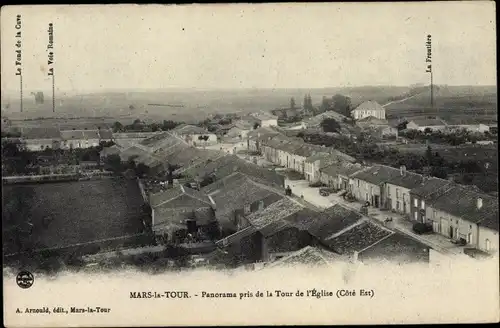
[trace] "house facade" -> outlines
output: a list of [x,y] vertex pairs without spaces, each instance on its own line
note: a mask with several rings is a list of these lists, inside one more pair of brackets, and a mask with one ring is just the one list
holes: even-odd
[[433,231],[447,237],[451,240],[461,240],[468,246],[490,253],[492,253],[498,250],[498,199],[472,189],[467,186],[453,185],[443,193],[437,197],[432,198],[427,205],[426,212],[427,222],[433,225]]
[[[406,166],[401,166],[398,174],[395,171],[391,178],[385,183],[385,189],[387,193],[387,201],[388,209],[395,211],[397,213],[402,214],[410,218],[412,214],[411,196],[410,194],[412,189],[416,187],[421,186],[424,181],[424,177],[422,175],[406,171]],[[398,170],[393,168],[394,171]]]
[[448,189],[451,185],[450,181],[433,177],[424,177],[421,186],[418,186],[410,190],[410,201],[411,211],[410,216],[413,221],[424,223],[427,223],[427,219],[426,215],[427,211],[427,205],[428,201],[432,198],[438,197]]
[[392,197],[396,196],[392,190],[388,192],[386,187],[386,183],[396,176],[400,174],[400,170],[394,169],[394,168],[382,165],[376,165],[357,172],[349,176],[352,180],[351,191],[352,195],[359,201],[365,202],[369,202],[371,206],[373,206],[377,208],[390,209],[393,202]]
[[440,131],[445,132],[448,128],[448,123],[443,120],[439,118],[426,118],[422,119],[414,119],[408,122],[406,128],[408,130],[417,130],[423,132],[427,129],[429,129],[432,131]]
[[352,117],[356,120],[358,120],[366,118],[372,116],[375,118],[383,120],[387,119],[386,118],[386,114],[385,110],[381,105],[374,101],[367,101],[361,104],[351,112]]
[[340,161],[320,169],[320,181],[325,184],[332,188],[341,190],[352,191],[352,186],[355,182],[349,176],[363,169],[364,168],[361,164],[357,163],[352,163]]
[[[189,125],[180,125],[171,131],[172,134],[182,139],[190,145],[192,146],[199,147],[216,144],[218,141],[216,134],[204,129],[197,126]],[[207,138],[205,139],[201,138]]]
[[499,250],[499,233],[498,228],[490,227],[486,227],[479,224],[478,231],[478,241],[477,248],[487,253],[492,254],[498,254]]

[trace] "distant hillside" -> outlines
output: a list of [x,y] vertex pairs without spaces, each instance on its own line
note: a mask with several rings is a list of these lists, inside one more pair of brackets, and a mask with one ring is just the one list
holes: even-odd
[[[290,103],[290,98],[294,98],[298,106],[301,106],[305,93],[310,94],[314,103],[320,103],[323,96],[330,97],[336,94],[350,95],[354,107],[363,101],[374,100],[382,104],[386,103],[390,99],[406,94],[411,87],[375,86],[366,86],[362,87],[305,89],[254,89],[232,90],[184,90],[109,92],[75,95],[59,95],[56,99],[56,113],[52,113],[52,99],[46,98],[43,104],[37,104],[31,97],[24,100],[24,112],[19,114],[19,99],[15,98],[2,99],[2,113],[13,119],[19,119],[43,117],[106,117],[120,119],[131,119],[136,118],[156,120],[168,119],[188,122],[201,120],[215,113],[247,113],[261,111],[269,111],[276,108],[287,107]],[[491,95],[488,90],[484,90],[473,87],[450,87],[452,99],[456,93],[461,95],[470,92],[475,96],[466,100],[473,103],[483,101],[485,105],[490,105]],[[388,108],[388,112],[407,108],[426,107],[426,96],[421,96]],[[176,107],[151,105],[149,104],[175,104]],[[446,100],[456,104],[458,99]],[[482,98],[478,98],[477,94],[483,94]]]
[[444,86],[435,86],[433,94],[434,103],[431,107],[431,95],[430,90],[401,102],[396,102],[385,107],[388,118],[393,118],[404,117],[409,118],[417,116],[439,116],[448,121],[457,123],[461,123],[470,121],[481,122],[489,122],[496,119],[497,115],[497,94],[496,87]]

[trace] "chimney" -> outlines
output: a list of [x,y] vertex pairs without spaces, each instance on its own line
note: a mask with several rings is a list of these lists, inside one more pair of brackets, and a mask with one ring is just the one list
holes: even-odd
[[405,176],[406,172],[406,168],[405,165],[401,165],[400,168],[400,172],[401,176]]
[[479,210],[481,209],[483,205],[483,201],[482,198],[479,197],[477,200],[477,209]]

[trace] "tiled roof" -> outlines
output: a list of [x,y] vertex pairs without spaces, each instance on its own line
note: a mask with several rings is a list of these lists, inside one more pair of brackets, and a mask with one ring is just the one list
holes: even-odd
[[[498,198],[473,190],[465,186],[456,185],[451,187],[448,191],[435,198],[431,198],[428,202],[428,206],[445,212],[473,223],[498,231],[499,229],[498,206]],[[479,210],[477,206],[479,197],[482,199],[482,206]]]
[[314,155],[319,152],[322,152],[327,153],[328,151],[326,147],[317,146],[317,145],[304,144],[299,148],[295,149],[292,153],[299,156],[305,157],[309,157]]
[[116,145],[112,145],[114,146],[108,147],[103,148],[101,152],[100,153],[101,156],[107,156],[113,154],[117,154],[121,152],[121,148]]
[[442,190],[452,183],[448,180],[441,179],[439,178],[432,177],[428,178],[424,178],[420,186],[417,186],[411,190],[411,193],[425,198]]
[[140,142],[140,144],[151,147],[155,144],[164,139],[172,138],[173,139],[177,139],[172,137],[170,133],[166,132],[165,132],[158,134],[145,139]]
[[412,189],[416,187],[421,186],[424,181],[424,176],[416,173],[405,171],[402,175],[400,170],[394,169],[394,170],[398,171],[399,174],[394,175],[391,179],[387,181],[387,183],[409,189]]
[[259,120],[277,120],[278,118],[277,116],[270,114],[272,113],[264,112],[259,112],[250,114],[253,118],[254,117]]
[[160,206],[169,202],[183,195],[187,195],[191,198],[207,204],[207,206],[211,206],[215,205],[210,197],[201,191],[195,190],[185,186],[179,185],[165,191],[149,195],[150,206],[154,208]]
[[140,148],[137,147],[137,146],[133,146],[124,150],[119,154],[122,161],[128,161],[130,157],[132,157],[137,156],[137,157],[141,156],[148,155],[148,153]]
[[284,198],[278,201],[259,211],[255,212],[251,214],[246,217],[249,222],[258,229],[261,229],[272,223],[280,221],[283,219],[288,217],[294,213],[297,212],[303,208],[302,206],[288,198]]
[[213,198],[217,205],[217,218],[219,219],[222,226],[233,228],[235,224],[230,220],[234,210],[243,209],[245,205],[249,205],[257,201],[262,200],[270,196],[276,196],[276,201],[282,198],[282,196],[256,183],[244,175],[237,173],[208,186],[202,190],[207,193]]
[[325,239],[343,230],[359,221],[363,217],[358,213],[338,204],[318,213],[309,213],[311,214],[298,219],[294,218],[288,220],[298,227],[307,230],[312,235],[321,240]]
[[396,232],[382,239],[359,253],[358,257],[361,261],[374,260],[379,261],[383,260],[388,261],[396,261],[400,263],[423,262],[428,262],[429,258],[429,251],[430,247],[406,235]]
[[333,177],[337,177],[338,175],[349,176],[363,169],[362,165],[358,163],[354,164],[346,162],[341,162],[337,163],[334,163],[321,169],[320,168],[320,172]]
[[269,138],[280,134],[279,132],[271,128],[267,127],[262,127],[255,130],[250,131],[247,136],[251,140],[260,138],[261,139],[267,139]]
[[317,153],[314,155],[307,157],[305,161],[307,163],[312,163],[317,161],[318,160],[324,160],[329,158],[333,160],[333,162],[337,160],[329,153],[323,152],[319,152],[321,153]]
[[21,134],[23,138],[28,139],[59,139],[61,138],[61,134],[58,128],[21,128]]
[[428,118],[415,118],[417,119],[412,119],[409,123],[413,122],[415,124],[420,127],[429,126],[439,126],[448,125],[445,121],[439,118],[430,119]]
[[184,151],[190,148],[188,145],[182,142],[179,142],[167,148],[163,148],[156,151],[155,150],[155,155],[160,158],[166,161],[169,161],[169,158],[180,152]]
[[310,246],[307,247],[295,252],[277,261],[271,263],[268,267],[287,267],[289,266],[294,267],[298,265],[315,266],[328,266],[341,259],[341,257],[334,253],[325,250]]
[[355,173],[350,176],[351,178],[355,178],[377,185],[384,183],[400,175],[400,171],[391,167],[386,166],[382,165],[374,165],[374,166],[364,169]]
[[292,153],[296,150],[304,145],[303,141],[302,143],[298,141],[290,141],[288,142],[280,143],[276,146],[274,148],[281,150],[285,152]]
[[335,237],[331,238],[326,238],[323,242],[330,249],[340,254],[350,254],[361,251],[392,234],[392,231],[370,221],[366,220]]
[[98,131],[100,138],[101,139],[111,139],[113,138],[113,134],[111,130],[105,129],[102,129],[98,130]]
[[208,131],[200,127],[192,125],[181,125],[183,126],[179,126],[172,130],[176,133],[181,135],[190,134],[211,134]]
[[341,121],[347,117],[343,115],[334,111],[328,111],[326,112],[325,112],[310,118],[304,121],[307,125],[311,127],[320,125],[324,119],[331,118],[332,118],[340,122]]
[[356,111],[377,110],[381,111],[385,111],[385,109],[379,104],[375,101],[365,101],[356,108],[353,110]]

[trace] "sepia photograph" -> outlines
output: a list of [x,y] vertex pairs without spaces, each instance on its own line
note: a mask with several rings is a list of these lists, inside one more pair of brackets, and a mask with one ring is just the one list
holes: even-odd
[[5,327],[209,326],[248,325],[487,323],[500,321],[496,28],[495,1],[435,1],[431,2],[390,2],[152,5],[22,5],[1,7],[1,117],[3,278]]

